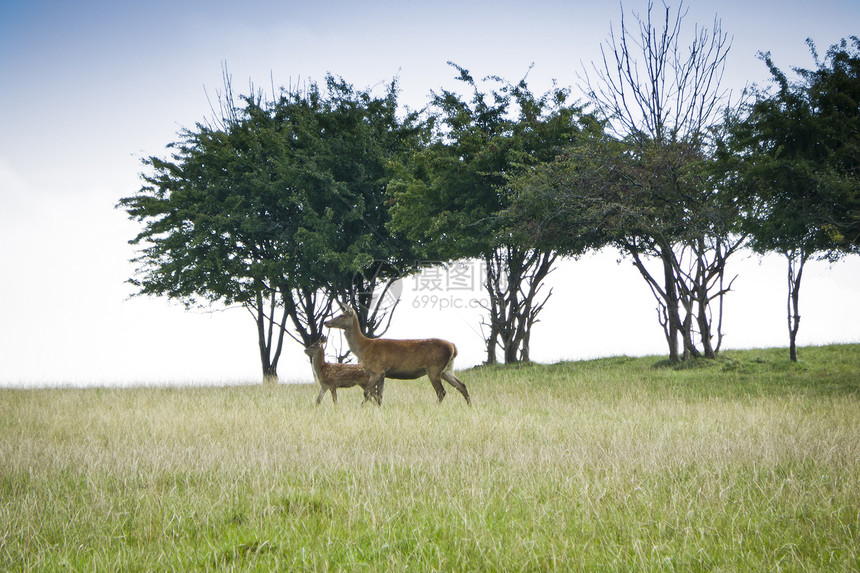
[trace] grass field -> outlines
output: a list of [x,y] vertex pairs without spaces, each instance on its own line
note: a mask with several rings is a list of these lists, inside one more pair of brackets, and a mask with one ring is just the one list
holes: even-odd
[[316,408],[314,386],[176,388],[0,390],[0,570],[162,571],[167,570],[527,571],[737,571],[860,571],[860,344],[800,349],[800,363],[789,363],[786,350],[729,351],[718,360],[679,370],[658,365],[658,358],[617,358],[551,365],[480,368],[458,373],[473,397],[473,409],[454,391],[438,406],[429,380],[387,382],[383,407],[360,407],[360,389],[343,390],[336,408],[329,398]]

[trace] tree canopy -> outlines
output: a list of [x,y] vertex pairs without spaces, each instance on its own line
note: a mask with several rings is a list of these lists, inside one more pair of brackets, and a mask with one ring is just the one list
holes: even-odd
[[398,117],[395,81],[381,98],[355,88],[329,75],[324,92],[314,83],[302,92],[285,92],[274,101],[264,102],[260,94],[244,96],[236,105],[227,78],[220,118],[181,132],[169,158],[146,157],[144,184],[136,195],[121,199],[118,206],[145,225],[131,243],[142,246],[135,260],[139,265],[134,283],[140,294],[169,296],[189,306],[219,302],[247,307],[256,321],[264,376],[274,378],[284,335],[290,325],[296,337],[306,345],[319,338],[323,321],[336,298],[358,307],[366,323],[369,296],[376,281],[391,278],[376,267],[404,269],[416,263],[410,243],[389,232],[386,189],[389,178],[387,164],[419,144],[423,127],[414,114]]
[[774,63],[768,52],[760,55],[771,75],[771,87],[753,89],[751,101],[727,122],[726,133],[720,148],[721,163],[729,175],[726,179],[749,204],[742,224],[750,235],[752,248],[759,252],[778,252],[788,259],[788,323],[791,359],[797,360],[795,341],[800,319],[798,298],[805,261],[815,256],[836,260],[845,254],[860,251],[860,200],[857,195],[860,188],[860,40],[854,37],[831,47],[822,62],[810,41],[809,46],[816,65],[814,69],[794,68],[796,79],[792,79]]
[[516,228],[509,225],[505,211],[511,203],[510,191],[506,187],[508,178],[522,169],[551,159],[565,147],[577,141],[597,125],[570,96],[569,90],[555,87],[539,97],[530,90],[525,78],[514,84],[493,75],[478,82],[468,70],[451,63],[470,95],[467,99],[455,91],[443,90],[432,95],[431,104],[435,129],[433,138],[427,147],[400,167],[400,175],[393,186],[392,227],[403,232],[423,248],[427,258],[442,261],[454,259],[477,259],[483,262],[488,300],[486,325],[487,363],[496,363],[496,350],[501,350],[504,362],[528,361],[529,332],[546,300],[538,297],[542,281],[551,270],[557,254],[521,240]]
[[451,64],[466,95],[454,90],[433,91],[426,111],[400,113],[396,80],[377,95],[329,75],[324,83],[264,98],[259,91],[234,99],[227,70],[220,115],[181,131],[165,157],[145,157],[142,188],[117,204],[143,228],[130,242],[139,247],[133,284],[140,295],[167,296],[191,307],[218,303],[246,308],[254,317],[264,378],[275,379],[285,335],[307,345],[319,339],[323,321],[336,302],[357,309],[362,330],[370,337],[384,332],[394,310],[380,303],[379,292],[429,262],[480,261],[487,298],[484,329],[487,363],[528,361],[531,330],[551,293],[541,289],[557,258],[611,246],[635,266],[654,295],[671,362],[716,355],[722,343],[723,300],[735,280],[726,272],[729,257],[748,244],[758,252],[778,251],[788,257],[788,315],[792,359],[799,320],[798,297],[804,262],[813,255],[832,260],[860,251],[860,40],[855,37],[833,45],[821,60],[810,41],[813,69],[794,68],[792,79],[766,54],[760,55],[773,79],[770,88],[754,88],[743,105],[733,104],[720,84],[730,44],[717,17],[711,29],[696,26],[688,44],[683,40],[685,7],[657,9],[651,2],[631,27],[624,16],[603,47],[603,59],[582,77],[586,103],[572,99],[571,89],[554,86],[540,96],[532,92],[525,77],[515,84],[493,75],[479,81],[465,68]]

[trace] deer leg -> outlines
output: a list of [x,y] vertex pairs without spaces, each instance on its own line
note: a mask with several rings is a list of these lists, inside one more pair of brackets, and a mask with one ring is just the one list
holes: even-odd
[[440,377],[438,373],[427,373],[430,380],[437,395],[438,401],[440,403],[442,402],[446,394],[446,392],[441,382]]
[[318,406],[321,402],[325,394],[328,389],[325,385],[321,385],[321,387],[320,391],[316,400],[316,405]]
[[333,402],[336,406],[337,402],[337,398],[336,387],[334,386],[331,387],[331,393]]
[[375,374],[371,373],[369,381],[364,391],[364,400],[362,405],[372,399],[376,400],[377,405],[381,405],[381,390],[377,390],[377,387],[381,387],[384,383],[384,374]]
[[471,402],[469,394],[467,389],[464,383],[457,378],[452,372],[448,371],[444,371],[441,373],[441,377],[458,390],[464,397],[468,405],[471,406]]
[[383,376],[378,383],[376,387],[375,394],[375,399],[377,402],[377,404],[381,406],[384,387],[385,381],[385,377]]

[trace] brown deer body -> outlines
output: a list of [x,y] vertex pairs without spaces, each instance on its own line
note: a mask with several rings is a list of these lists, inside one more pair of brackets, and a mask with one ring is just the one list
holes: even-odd
[[326,327],[343,329],[348,345],[371,379],[365,389],[365,401],[372,397],[381,405],[383,387],[385,378],[404,379],[415,379],[427,374],[440,402],[445,398],[446,392],[440,380],[445,380],[462,394],[470,406],[471,402],[467,387],[453,374],[453,361],[457,354],[456,346],[448,341],[437,339],[398,340],[365,337],[360,329],[358,319],[354,311],[348,309],[343,314],[324,323]]
[[331,392],[333,403],[337,405],[337,389],[353,387],[357,385],[366,390],[369,380],[369,376],[361,365],[351,364],[326,363],[324,353],[325,337],[321,337],[319,341],[305,348],[305,353],[310,357],[315,381],[321,386],[320,392],[315,403],[319,405],[327,391]]

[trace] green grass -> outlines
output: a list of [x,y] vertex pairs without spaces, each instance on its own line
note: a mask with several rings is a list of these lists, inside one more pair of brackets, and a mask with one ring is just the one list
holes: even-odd
[[458,373],[474,398],[471,410],[453,390],[440,406],[428,380],[387,382],[383,408],[360,407],[361,390],[343,391],[338,408],[328,400],[314,408],[315,386],[184,388],[0,390],[0,570],[168,570],[525,571],[699,571],[850,571],[860,569],[860,344],[801,349],[799,364],[789,363],[784,349],[725,352],[717,361],[701,362],[680,370],[661,365],[658,358],[616,358],[550,365],[480,368]]

